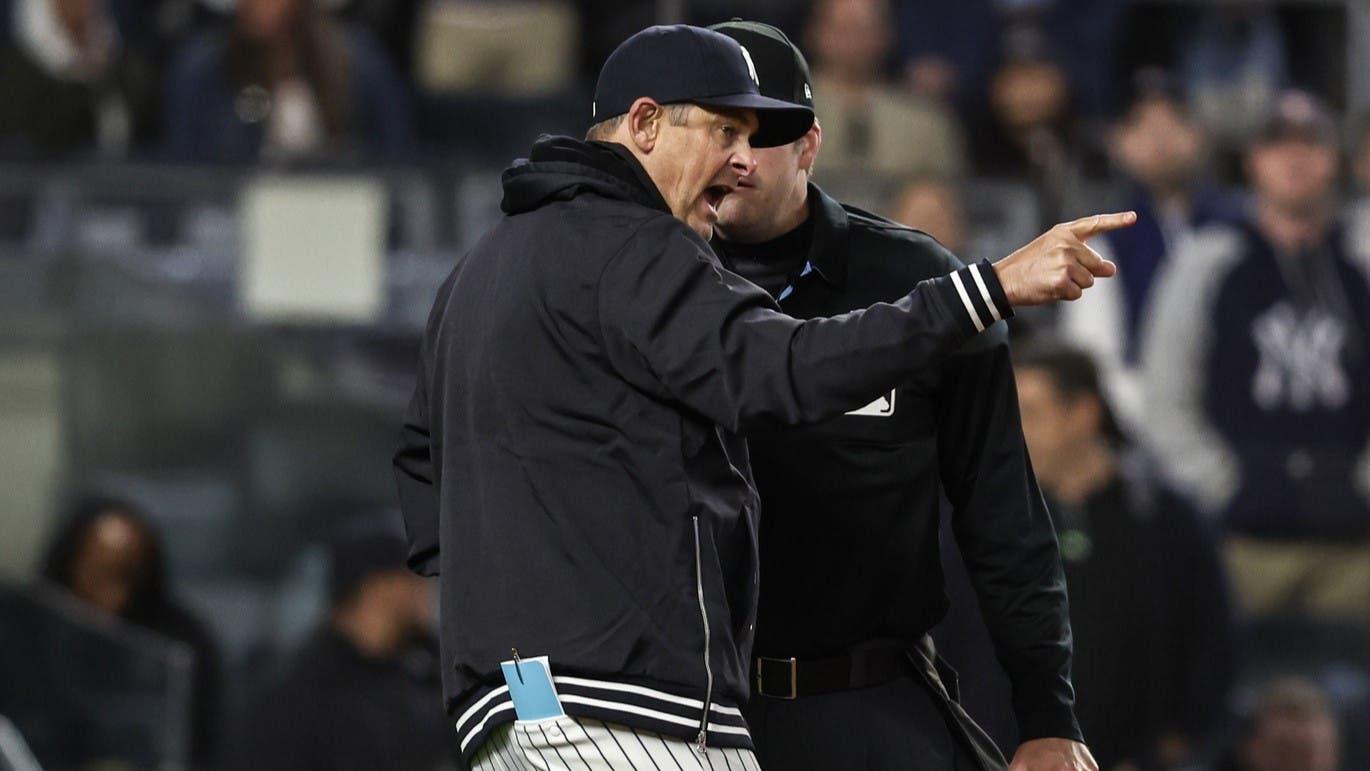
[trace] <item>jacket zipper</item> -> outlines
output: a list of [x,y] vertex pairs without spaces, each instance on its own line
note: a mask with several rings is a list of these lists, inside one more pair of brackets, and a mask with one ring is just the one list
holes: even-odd
[[707,750],[707,726],[711,705],[713,677],[709,654],[710,650],[710,631],[704,594],[700,535],[698,515],[693,515],[693,521],[697,588],[697,592],[704,635],[704,662],[706,674],[706,696],[696,743],[696,751],[703,755]]

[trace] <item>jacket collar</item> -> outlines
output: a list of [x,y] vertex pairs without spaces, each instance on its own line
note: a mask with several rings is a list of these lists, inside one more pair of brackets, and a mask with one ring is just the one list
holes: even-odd
[[821,278],[836,289],[843,289],[846,283],[850,248],[850,223],[848,214],[841,204],[823,191],[816,184],[808,183],[808,203],[813,221],[813,234],[807,257],[807,261]]
[[626,167],[627,171],[636,182],[647,203],[651,207],[671,214],[670,208],[660,190],[637,158],[623,145],[611,142],[595,142],[594,144],[608,148]]
[[629,201],[667,213],[671,211],[649,175],[633,155],[620,144],[601,142],[587,142],[564,136],[542,136],[535,142],[528,158],[516,160],[502,175],[503,194],[501,209],[510,214],[528,211],[558,200],[569,200],[587,192],[615,199]]

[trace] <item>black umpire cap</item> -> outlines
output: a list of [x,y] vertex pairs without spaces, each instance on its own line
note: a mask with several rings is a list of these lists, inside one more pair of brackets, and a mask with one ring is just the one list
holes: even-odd
[[814,104],[809,65],[802,53],[779,28],[765,23],[735,19],[714,25],[709,28],[736,40],[749,51],[759,76],[760,94],[813,110]]
[[600,70],[591,116],[596,123],[627,112],[636,99],[647,96],[662,104],[687,102],[707,107],[755,109],[760,125],[749,143],[756,148],[788,144],[803,135],[813,124],[812,107],[763,95],[756,60],[744,44],[718,32],[686,25],[652,26],[631,36],[616,48]]

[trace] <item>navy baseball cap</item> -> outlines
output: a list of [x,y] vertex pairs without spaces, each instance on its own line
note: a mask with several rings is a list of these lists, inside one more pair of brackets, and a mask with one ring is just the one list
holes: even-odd
[[686,25],[652,26],[631,36],[616,48],[599,71],[591,117],[596,122],[626,113],[636,99],[647,96],[662,104],[691,103],[703,106],[751,109],[757,113],[760,126],[749,142],[753,147],[769,147],[787,144],[801,137],[813,125],[813,108],[762,95],[753,56],[743,45],[728,36],[706,29]]
[[1335,146],[1339,145],[1339,137],[1335,121],[1323,103],[1310,93],[1293,89],[1288,89],[1279,94],[1270,107],[1262,123],[1258,128],[1253,139],[1254,144],[1274,143],[1291,139],[1299,139],[1317,144]]
[[708,27],[736,40],[748,50],[754,62],[760,81],[760,94],[811,109],[814,107],[810,68],[802,53],[779,28],[763,23],[736,18]]

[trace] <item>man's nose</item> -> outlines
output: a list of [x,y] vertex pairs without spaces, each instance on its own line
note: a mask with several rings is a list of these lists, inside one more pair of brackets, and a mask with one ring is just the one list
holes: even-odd
[[757,161],[753,154],[748,150],[741,150],[734,153],[731,159],[730,164],[734,171],[741,177],[745,177],[754,171],[757,165]]

